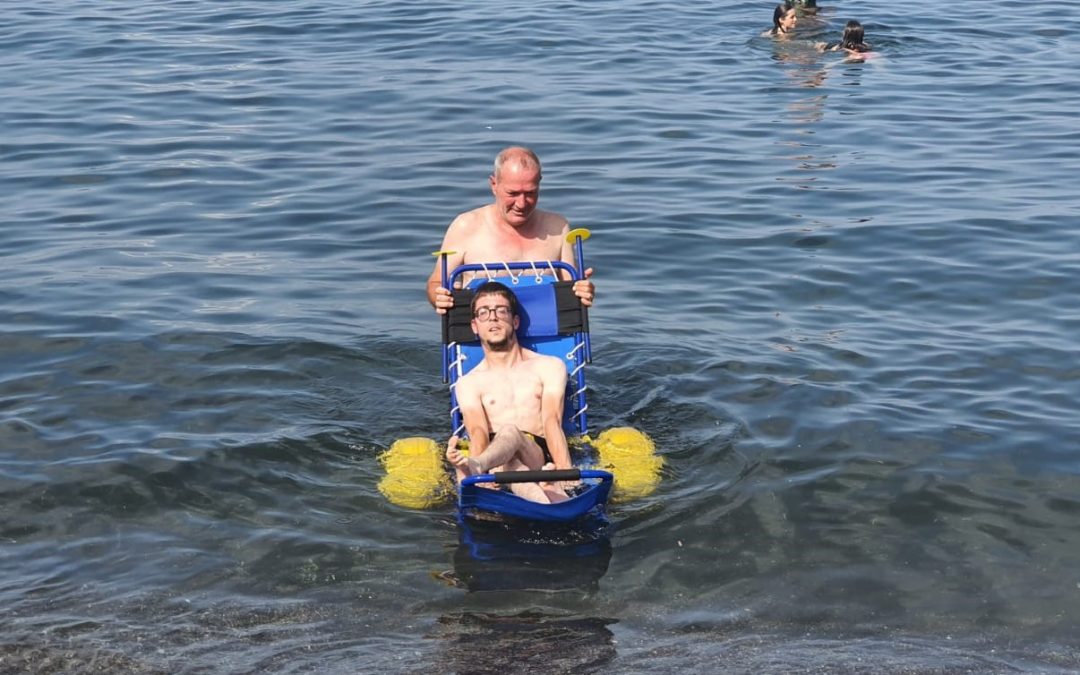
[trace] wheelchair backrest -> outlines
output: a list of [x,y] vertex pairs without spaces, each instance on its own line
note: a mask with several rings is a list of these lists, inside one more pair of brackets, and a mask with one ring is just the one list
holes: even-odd
[[[577,275],[573,267],[562,263],[529,263],[499,263],[499,268],[505,268],[510,275],[495,277],[490,273],[475,277],[461,289],[454,290],[454,307],[445,315],[443,329],[444,379],[450,383],[453,432],[460,435],[465,433],[454,390],[457,380],[483,360],[482,347],[472,330],[470,306],[476,287],[490,279],[502,282],[513,291],[519,303],[520,324],[517,332],[519,343],[525,348],[561,359],[567,367],[568,377],[566,400],[564,405],[563,426],[568,435],[584,435],[587,431],[585,380],[584,366],[588,360],[588,337],[587,313],[571,288]],[[572,280],[561,281],[551,275],[538,273],[536,270],[555,266],[568,270]],[[465,272],[491,269],[490,265],[462,265],[451,276],[451,284]]]

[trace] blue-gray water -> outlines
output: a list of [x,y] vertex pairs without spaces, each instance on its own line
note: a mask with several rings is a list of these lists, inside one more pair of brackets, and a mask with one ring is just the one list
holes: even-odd
[[[1080,86],[1076,74],[1080,8],[1069,2],[822,1],[825,11],[788,45],[758,37],[771,21],[771,4],[724,2],[193,2],[97,3],[6,3],[0,35],[0,510],[0,672],[859,672],[1068,672],[1080,668],[1080,376],[1076,337],[1080,330]],[[542,204],[593,230],[586,254],[596,270],[592,426],[634,425],[654,437],[668,465],[658,493],[614,509],[611,540],[575,560],[524,556],[490,565],[469,554],[449,509],[417,513],[390,505],[377,490],[379,453],[401,436],[446,436],[446,394],[438,376],[438,325],[421,292],[445,226],[456,213],[489,200],[486,179],[494,153],[509,142],[532,145],[546,162]],[[861,19],[882,57],[862,64],[815,52],[809,42],[836,38],[848,17]]]

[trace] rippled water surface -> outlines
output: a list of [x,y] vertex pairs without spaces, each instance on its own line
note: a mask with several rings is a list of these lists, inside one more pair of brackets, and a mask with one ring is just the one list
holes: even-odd
[[[0,234],[0,672],[903,672],[1070,672],[1080,668],[1080,459],[1080,371],[1079,86],[1074,69],[1080,11],[1070,3],[831,2],[790,41],[763,39],[772,6],[730,2],[282,2],[9,3],[1,38]],[[667,462],[659,492],[612,509],[613,533],[575,558],[516,551],[492,560],[474,554],[448,508],[414,512],[388,503],[378,491],[379,453],[403,436],[445,437],[446,393],[439,378],[438,324],[421,291],[446,225],[458,212],[487,202],[491,158],[508,143],[530,144],[545,162],[543,205],[594,231],[586,250],[597,283],[591,408],[594,429],[630,425],[649,433]],[[837,38],[846,19],[861,19],[880,56],[860,63],[815,51],[813,42]]]

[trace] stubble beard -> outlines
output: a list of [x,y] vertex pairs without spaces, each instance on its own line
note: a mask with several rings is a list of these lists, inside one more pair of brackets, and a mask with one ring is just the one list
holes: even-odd
[[486,345],[490,351],[500,353],[510,351],[512,346],[512,342],[509,335],[500,340],[494,341],[487,341]]

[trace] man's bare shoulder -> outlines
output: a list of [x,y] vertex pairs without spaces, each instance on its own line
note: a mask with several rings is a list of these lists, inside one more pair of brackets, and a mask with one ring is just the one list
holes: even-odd
[[490,206],[481,206],[474,209],[458,214],[450,224],[448,228],[448,232],[462,236],[469,236],[475,234],[483,225],[486,219],[486,213]]
[[542,235],[560,235],[569,230],[569,223],[567,219],[560,214],[554,212],[538,209],[533,213],[534,220],[537,224],[537,228]]
[[459,396],[463,394],[463,390],[468,391],[480,386],[485,377],[485,372],[488,370],[485,362],[481,361],[478,365],[470,370],[459,378],[458,378],[456,386]]
[[527,349],[523,349],[523,362],[535,371],[552,374],[565,373],[566,367],[562,359],[557,357],[543,354]]

